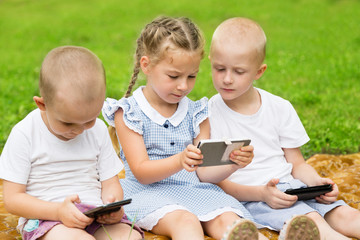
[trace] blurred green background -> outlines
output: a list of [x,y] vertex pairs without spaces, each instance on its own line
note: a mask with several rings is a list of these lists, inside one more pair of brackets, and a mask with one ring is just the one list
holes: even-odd
[[[346,154],[360,151],[360,0],[287,0],[267,1],[253,0],[249,1],[235,0],[154,0],[150,1],[140,0],[125,1],[119,0],[0,0],[0,125],[0,152],[1,152],[12,127],[36,107],[32,99],[33,95],[38,95],[38,76],[42,60],[49,50],[60,45],[80,45],[90,49],[102,59],[107,73],[107,95],[116,98],[122,97],[126,89],[132,72],[136,38],[144,26],[154,18],[161,15],[189,17],[201,28],[207,41],[205,50],[207,54],[212,33],[219,23],[230,17],[241,16],[253,19],[261,25],[266,33],[268,40],[266,61],[268,68],[263,77],[255,83],[257,86],[291,101],[298,113],[311,139],[302,149],[306,158],[316,153]],[[189,97],[195,100],[204,96],[211,97],[215,92],[211,80],[209,59],[205,57],[201,64],[201,68],[195,88]]]

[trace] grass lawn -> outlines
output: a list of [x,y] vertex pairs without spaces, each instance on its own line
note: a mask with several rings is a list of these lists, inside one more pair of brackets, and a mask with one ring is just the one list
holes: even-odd
[[[159,15],[186,16],[192,19],[203,31],[207,41],[206,52],[208,52],[211,35],[217,25],[227,18],[237,16],[249,17],[260,23],[266,32],[268,39],[266,62],[269,66],[263,77],[255,83],[257,86],[291,101],[298,113],[311,139],[302,149],[306,158],[316,153],[327,153],[338,154],[360,152],[360,0],[291,0],[266,1],[254,0],[250,1],[234,0],[183,0],[179,1],[159,0],[148,1],[140,0],[125,1],[121,0],[0,0],[0,114],[1,118],[0,133],[0,152],[1,152],[12,127],[36,107],[31,97],[39,94],[37,85],[40,66],[43,58],[50,49],[62,45],[79,45],[89,48],[101,58],[107,71],[107,96],[120,98],[126,89],[132,70],[136,39],[144,25]],[[198,99],[203,96],[211,97],[215,92],[211,80],[209,59],[205,58],[202,62],[196,85],[189,98]]]

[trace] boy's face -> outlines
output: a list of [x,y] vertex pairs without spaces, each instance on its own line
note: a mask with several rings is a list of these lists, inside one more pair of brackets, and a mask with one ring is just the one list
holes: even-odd
[[215,89],[217,90],[225,101],[236,100],[248,92],[252,87],[253,81],[259,78],[266,68],[267,65],[259,63],[257,50],[251,46],[249,46],[245,43],[240,43],[226,40],[221,42],[217,41],[213,42],[210,57],[212,73],[212,78]]
[[34,99],[37,104],[42,111],[41,114],[43,120],[50,132],[60,139],[65,141],[73,139],[84,131],[93,127],[104,103],[105,91],[103,95],[97,98],[90,102],[78,101],[65,95],[64,96],[58,95],[51,104],[45,105],[42,98]]

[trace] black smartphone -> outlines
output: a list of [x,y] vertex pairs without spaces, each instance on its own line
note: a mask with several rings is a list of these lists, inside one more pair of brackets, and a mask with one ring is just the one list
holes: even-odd
[[85,215],[91,218],[96,218],[97,216],[106,214],[120,210],[120,209],[123,205],[130,204],[132,200],[133,199],[127,199],[125,200],[119,201],[107,204],[107,205],[100,206],[84,212]]
[[328,185],[323,185],[308,187],[293,189],[289,189],[284,192],[291,195],[296,195],[298,196],[298,200],[307,200],[312,199],[323,194],[327,193],[332,191],[332,185],[330,184],[326,184]]

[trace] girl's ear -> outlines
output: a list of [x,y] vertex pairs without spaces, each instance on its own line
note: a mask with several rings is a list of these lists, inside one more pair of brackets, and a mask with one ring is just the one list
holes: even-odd
[[266,64],[262,64],[258,70],[257,71],[255,78],[255,80],[259,79],[263,74],[267,68],[267,65]]
[[142,56],[140,60],[140,66],[142,70],[142,71],[144,74],[148,74],[149,73],[150,65],[150,60],[148,56]]
[[38,107],[41,111],[45,111],[46,109],[44,101],[42,97],[34,96],[33,99]]

